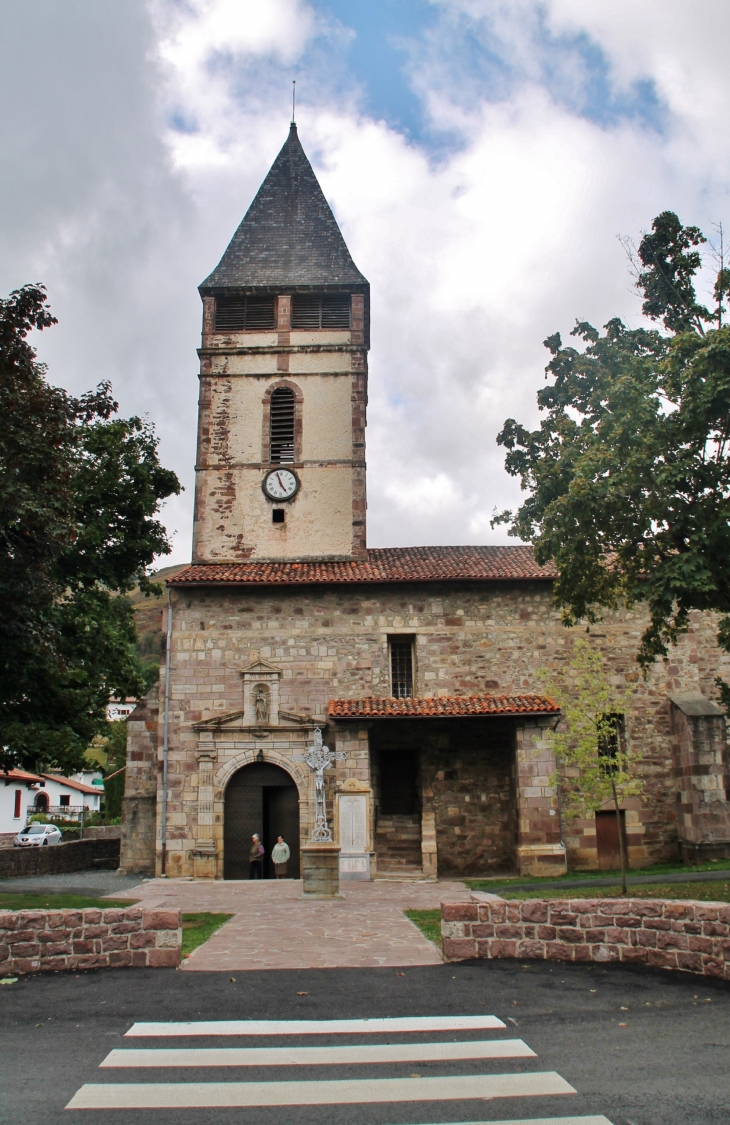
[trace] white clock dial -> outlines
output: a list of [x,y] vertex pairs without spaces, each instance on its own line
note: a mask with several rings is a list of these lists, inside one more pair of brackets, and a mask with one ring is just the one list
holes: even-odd
[[293,498],[299,488],[299,482],[295,473],[288,469],[281,468],[270,471],[267,475],[263,485],[265,494],[272,499],[279,500],[288,500]]

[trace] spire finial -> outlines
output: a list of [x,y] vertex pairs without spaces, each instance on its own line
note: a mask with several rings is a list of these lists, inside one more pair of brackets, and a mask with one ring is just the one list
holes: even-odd
[[296,80],[293,80],[292,103],[292,116],[291,125],[295,125],[296,91]]

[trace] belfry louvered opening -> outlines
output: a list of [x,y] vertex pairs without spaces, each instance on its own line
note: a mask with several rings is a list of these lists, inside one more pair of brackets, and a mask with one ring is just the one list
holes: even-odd
[[326,293],[324,294],[294,294],[292,298],[291,327],[295,329],[350,328],[350,293]]
[[276,328],[275,302],[273,297],[236,296],[238,297],[221,297],[216,299],[215,322],[215,331],[239,331],[255,329],[269,329]]
[[295,397],[293,391],[287,388],[278,388],[271,394],[270,405],[270,463],[275,464],[282,464],[293,463],[295,459]]

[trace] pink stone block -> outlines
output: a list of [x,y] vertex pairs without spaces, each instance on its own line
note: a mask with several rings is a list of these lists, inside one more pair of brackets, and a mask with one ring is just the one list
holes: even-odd
[[142,929],[142,922],[140,918],[139,920],[129,921],[113,924],[110,928],[111,933],[116,935],[133,933]]
[[592,954],[591,947],[586,944],[576,944],[574,947],[574,960],[577,962],[588,962],[592,961]]
[[543,941],[536,941],[525,940],[518,942],[517,951],[518,958],[533,959],[544,959],[545,955],[545,949]]
[[524,938],[522,927],[518,925],[503,924],[495,926],[495,937],[502,940],[517,939]]
[[[145,930],[168,930],[179,929],[181,925],[181,912],[178,910],[162,910],[158,911],[143,911],[143,926]],[[474,916],[470,920],[477,920],[476,908],[474,908]]]
[[124,920],[125,912],[123,909],[105,909],[103,912],[103,921],[105,924],[109,924],[121,922]]
[[516,958],[517,942],[513,940],[500,940],[494,939],[490,944],[490,951],[491,957],[495,959],[502,958]]
[[657,949],[662,950],[686,950],[688,947],[688,937],[684,934],[672,932],[660,932],[657,936]]
[[455,960],[470,959],[475,957],[475,944],[472,940],[443,938],[443,954],[446,960]]
[[676,952],[665,950],[660,950],[647,950],[649,964],[655,967],[670,968],[677,968],[677,957]]
[[712,955],[714,951],[712,939],[694,935],[690,935],[688,941],[688,947],[689,951],[708,955]]
[[679,919],[681,918],[694,919],[694,908],[686,902],[667,902],[664,906],[664,917],[670,919]]
[[546,902],[538,901],[526,901],[521,904],[521,916],[523,921],[537,923],[546,923],[548,919],[548,907]]
[[544,941],[552,941],[556,939],[557,933],[556,927],[542,925],[537,928],[537,939]]
[[[446,922],[457,921],[479,922],[479,910],[476,903],[441,903],[442,919]],[[162,927],[151,924],[150,919],[157,917],[157,914],[145,914],[145,929],[168,928],[176,928],[180,924],[176,921],[175,926],[166,926]]]
[[111,952],[109,954],[109,967],[126,967],[131,965],[132,961],[132,955],[130,951],[126,950],[125,951]]
[[688,952],[677,952],[677,963],[679,968],[686,971],[703,973],[702,957],[700,953]]
[[574,946],[556,941],[554,942],[547,942],[545,947],[546,951],[546,959],[562,961],[572,961],[574,954]]
[[[176,967],[180,964],[181,958],[181,953],[179,948],[175,949],[151,949],[148,954],[148,963],[150,967]],[[472,958],[474,955],[473,948],[473,943],[470,943],[472,947]]]
[[557,941],[574,944],[585,941],[585,936],[584,931],[577,927],[561,926],[557,930]]
[[43,948],[42,957],[45,960],[53,956],[68,955],[74,951],[70,942],[54,942],[46,944]]
[[494,937],[496,927],[494,925],[486,923],[476,923],[469,927],[472,937],[476,939],[482,939]]
[[148,961],[147,953],[143,950],[138,950],[133,952],[132,953],[132,967],[147,967]]

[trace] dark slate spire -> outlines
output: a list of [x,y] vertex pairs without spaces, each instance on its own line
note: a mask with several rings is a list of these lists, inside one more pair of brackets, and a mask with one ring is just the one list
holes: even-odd
[[217,267],[200,287],[201,292],[224,288],[366,286],[367,281],[354,264],[335,219],[298,138],[296,126],[292,123],[288,137]]

